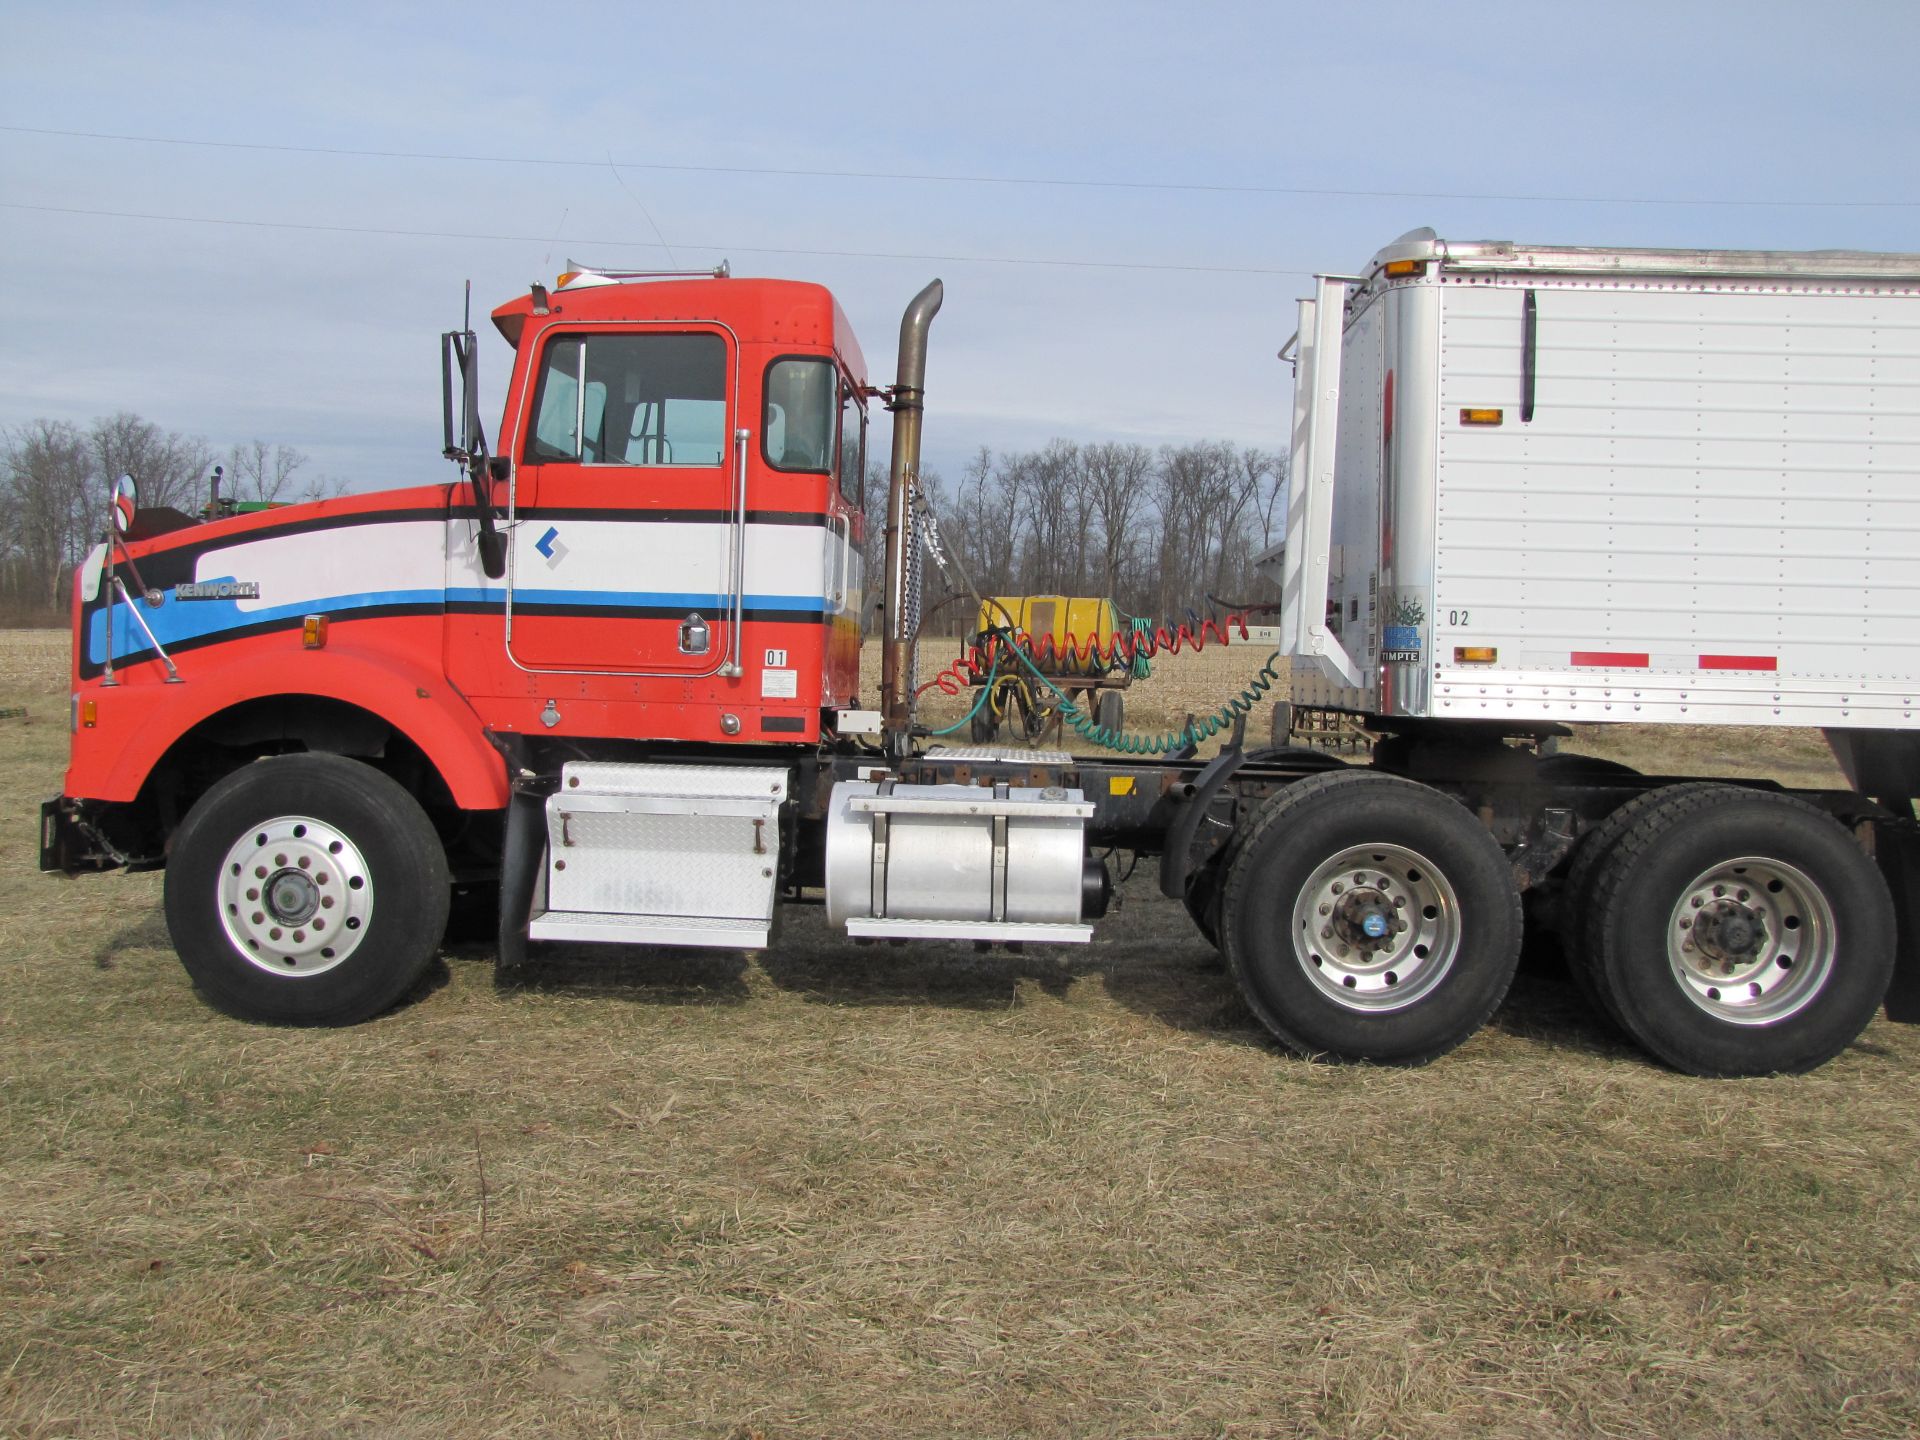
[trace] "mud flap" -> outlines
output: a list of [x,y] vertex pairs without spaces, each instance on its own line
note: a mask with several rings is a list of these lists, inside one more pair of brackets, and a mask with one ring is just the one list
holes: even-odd
[[1903,1023],[1920,1023],[1920,832],[1904,824],[1877,824],[1875,836],[1876,857],[1892,896],[1896,922],[1896,953],[1894,974],[1884,1006],[1888,1019]]
[[500,877],[497,964],[504,969],[522,965],[526,960],[530,919],[546,846],[545,793],[531,793],[516,789],[509,803]]
[[1192,783],[1183,809],[1177,813],[1168,829],[1160,860],[1160,890],[1168,899],[1183,899],[1194,860],[1192,852],[1200,824],[1205,818],[1215,797],[1245,759],[1245,752],[1237,747],[1223,751],[1199,773]]

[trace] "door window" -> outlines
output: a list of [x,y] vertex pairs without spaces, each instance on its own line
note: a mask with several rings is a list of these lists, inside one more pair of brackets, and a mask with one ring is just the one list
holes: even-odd
[[534,406],[535,421],[522,458],[528,463],[573,462],[594,465],[639,466],[719,466],[724,460],[726,425],[726,348],[721,336],[696,334],[597,335],[558,337],[547,345]]

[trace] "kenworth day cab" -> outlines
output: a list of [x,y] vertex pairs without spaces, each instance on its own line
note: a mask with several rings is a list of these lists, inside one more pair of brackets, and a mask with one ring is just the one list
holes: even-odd
[[[542,941],[747,948],[776,944],[781,905],[817,902],[849,940],[1084,943],[1107,901],[1109,848],[1158,856],[1160,886],[1221,950],[1253,1013],[1300,1053],[1406,1064],[1435,1058],[1475,1033],[1512,980],[1529,891],[1593,1004],[1667,1064],[1709,1076],[1809,1070],[1845,1048],[1875,1013],[1912,938],[1920,639],[1920,256],[1588,249],[1447,242],[1417,231],[1300,303],[1286,542],[1270,553],[1293,696],[1273,713],[1341,712],[1378,737],[1365,765],[1244,734],[1276,671],[1249,647],[1250,687],[1148,757],[933,746],[916,713],[915,641],[930,519],[917,478],[927,340],[942,289],[928,285],[902,318],[896,383],[876,392],[840,307],[814,284],[576,271],[493,312],[514,359],[495,446],[483,438],[471,331],[443,338],[447,443],[459,481],[197,523],[117,493],[114,531],[76,578],[71,768],[41,817],[44,869],[166,866],[166,920],[186,969],[215,1004],[258,1021],[347,1024],[387,1009],[419,978],[443,936],[451,881],[497,884],[500,957],[517,963]],[[1818,727],[1853,788],[1791,793],[1774,784],[1650,776],[1551,749],[1569,721]],[[870,403],[893,411],[877,697],[860,692],[862,485]],[[1012,626],[971,663],[1038,671]],[[1077,734],[1138,750],[1063,704]],[[1085,639],[1165,649],[1195,636]]]

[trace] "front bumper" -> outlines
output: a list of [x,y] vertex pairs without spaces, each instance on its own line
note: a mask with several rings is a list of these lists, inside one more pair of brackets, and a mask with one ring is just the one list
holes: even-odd
[[63,796],[53,796],[42,803],[40,818],[40,870],[71,875],[106,870],[126,863],[125,858],[112,852],[82,813],[82,802]]

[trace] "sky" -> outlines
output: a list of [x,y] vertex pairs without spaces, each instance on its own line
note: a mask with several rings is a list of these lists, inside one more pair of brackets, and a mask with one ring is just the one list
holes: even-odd
[[[302,449],[314,472],[364,490],[453,479],[440,455],[438,333],[457,326],[469,279],[476,316],[576,261],[618,268],[705,267],[824,282],[846,307],[877,383],[891,380],[900,310],[930,277],[946,282],[928,364],[927,465],[954,479],[975,449],[1030,449],[1054,437],[1165,445],[1206,438],[1284,450],[1292,376],[1276,357],[1314,272],[1351,272],[1404,231],[1430,225],[1446,238],[1599,245],[1920,251],[1920,118],[1910,68],[1920,45],[1918,0],[1638,4],[1223,4],[711,5],[121,5],[0,3],[0,426],[132,411],[221,447],[256,438]],[[509,350],[482,319],[484,392],[496,423]]]

